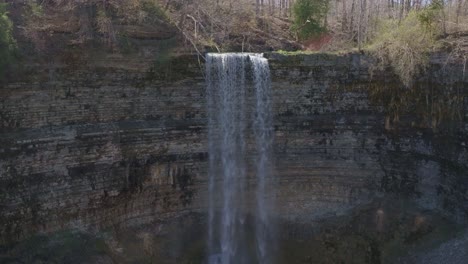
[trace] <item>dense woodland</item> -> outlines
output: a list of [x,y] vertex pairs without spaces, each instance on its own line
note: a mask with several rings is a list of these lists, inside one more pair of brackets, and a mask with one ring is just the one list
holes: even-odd
[[[368,53],[377,58],[383,67],[390,64],[405,84],[410,85],[411,81],[427,64],[429,53],[439,49],[450,49],[454,56],[466,61],[466,41],[446,41],[461,39],[468,34],[468,0],[237,0],[27,0],[21,1],[6,0],[0,7],[0,70],[12,64],[15,59],[22,54],[45,54],[49,56],[73,47],[102,47],[114,53],[132,52],[141,40],[161,40],[158,45],[169,46],[162,52],[168,52],[176,46],[183,46],[185,51],[201,53],[208,51],[270,51],[279,50],[348,51],[354,49]],[[19,41],[30,45],[18,45]]]

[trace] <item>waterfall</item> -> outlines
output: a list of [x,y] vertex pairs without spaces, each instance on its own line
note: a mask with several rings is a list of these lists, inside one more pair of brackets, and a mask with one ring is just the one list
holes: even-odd
[[[271,197],[267,199],[267,185],[271,177],[271,158],[273,135],[271,107],[271,98],[270,75],[268,61],[260,54],[208,54],[206,64],[209,162],[209,182],[208,251],[210,264],[251,263],[272,263],[268,260],[272,228],[269,218],[269,214],[271,210]],[[256,181],[254,194],[249,194],[249,176],[253,172],[256,176]],[[254,221],[249,225],[248,212],[250,212]],[[252,172],[248,171],[249,164],[253,165]],[[253,235],[247,229],[254,229]]]
[[256,163],[257,183],[256,197],[257,203],[256,234],[259,262],[266,263],[268,255],[268,242],[272,232],[268,214],[271,209],[266,197],[266,184],[268,179],[271,175],[271,170],[272,164],[270,164],[272,151],[273,131],[271,108],[271,89],[269,65],[267,60],[259,56],[251,56],[251,61],[253,66],[254,80],[254,84],[256,95],[256,107],[254,123],[254,131],[256,143],[257,157]]

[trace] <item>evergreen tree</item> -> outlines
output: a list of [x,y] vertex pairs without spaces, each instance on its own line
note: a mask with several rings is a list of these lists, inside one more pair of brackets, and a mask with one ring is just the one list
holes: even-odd
[[328,12],[329,6],[329,0],[297,0],[294,4],[293,9],[294,19],[294,23],[292,28],[296,33],[298,39],[306,39],[311,37],[316,36],[326,31],[326,27],[324,22]]

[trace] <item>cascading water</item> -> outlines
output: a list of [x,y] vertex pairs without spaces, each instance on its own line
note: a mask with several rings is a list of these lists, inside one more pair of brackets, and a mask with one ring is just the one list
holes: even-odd
[[258,258],[260,263],[267,263],[268,259],[268,245],[271,243],[273,230],[268,215],[271,210],[272,203],[268,203],[266,192],[267,181],[271,176],[271,170],[272,164],[270,164],[272,151],[273,135],[273,129],[271,109],[271,89],[270,74],[268,62],[264,57],[257,56],[250,57],[252,63],[254,76],[254,84],[256,96],[256,107],[254,123],[253,127],[256,141],[257,155],[256,165],[257,181],[256,199],[257,201],[256,236],[258,251]]
[[[209,264],[249,263],[271,263],[269,249],[271,242],[272,226],[269,220],[269,213],[271,209],[271,195],[267,194],[267,185],[271,177],[271,153],[273,137],[271,106],[271,99],[270,75],[268,61],[260,54],[208,54],[206,65],[209,136],[209,232],[208,236]],[[253,170],[256,174],[255,204],[247,198],[248,178],[247,168],[249,163],[253,163]],[[255,222],[248,226],[248,211],[252,212]],[[247,146],[252,133],[255,143],[251,146]],[[246,229],[255,228],[254,236]]]

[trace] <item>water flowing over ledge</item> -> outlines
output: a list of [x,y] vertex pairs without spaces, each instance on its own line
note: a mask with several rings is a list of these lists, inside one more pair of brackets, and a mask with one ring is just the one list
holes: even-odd
[[[209,126],[209,225],[208,246],[210,263],[248,263],[254,261],[260,263],[270,263],[268,259],[271,237],[274,232],[268,216],[272,207],[273,201],[266,199],[266,187],[267,181],[271,180],[271,162],[273,135],[271,96],[271,80],[268,62],[261,54],[233,54],[208,54],[206,63],[208,120]],[[253,162],[256,174],[255,208],[253,212],[255,237],[251,239],[247,229],[247,199],[245,191],[247,182],[247,158],[252,148],[248,146],[248,138],[253,133],[255,144],[252,149],[256,157]],[[254,249],[249,248],[250,240],[254,240]],[[247,104],[251,97],[256,103]],[[247,105],[253,105],[252,109],[248,109]]]

